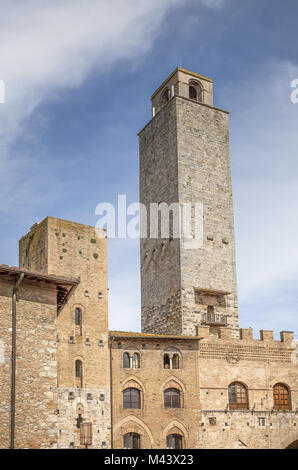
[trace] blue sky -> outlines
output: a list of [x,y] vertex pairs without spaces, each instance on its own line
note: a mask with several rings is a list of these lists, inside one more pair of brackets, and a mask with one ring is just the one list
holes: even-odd
[[[96,224],[95,206],[102,201],[115,203],[118,194],[127,194],[128,203],[138,200],[138,132],[150,118],[150,95],[177,65],[214,78],[214,105],[229,110],[236,234],[237,266],[239,291],[240,325],[256,329],[298,330],[297,310],[298,298],[298,230],[297,211],[298,189],[297,181],[298,105],[291,102],[290,82],[298,77],[297,25],[298,5],[295,0],[278,1],[274,0],[150,0],[70,1],[46,0],[42,3],[36,0],[14,1],[3,0],[0,15],[0,78],[6,82],[6,104],[0,104],[0,220],[1,231],[0,263],[17,265],[17,241],[37,221],[49,215],[92,225]],[[110,329],[140,330],[139,246],[136,240],[109,240]]]

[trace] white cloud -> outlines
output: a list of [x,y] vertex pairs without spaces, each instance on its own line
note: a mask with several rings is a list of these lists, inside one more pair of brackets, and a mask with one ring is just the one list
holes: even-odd
[[18,202],[12,194],[11,188],[19,184],[22,178],[22,168],[35,163],[31,155],[22,156],[9,153],[10,146],[22,133],[26,120],[42,101],[49,99],[62,89],[80,86],[88,75],[94,70],[100,74],[106,73],[121,59],[138,57],[148,51],[157,35],[165,14],[171,7],[183,5],[186,0],[149,0],[112,0],[108,1],[84,0],[45,0],[41,2],[37,0],[28,0],[20,2],[8,0],[1,1],[0,29],[0,79],[6,82],[6,103],[0,105],[0,180],[1,186],[0,195],[6,211]]
[[[6,104],[0,106],[0,200],[11,200],[11,208],[5,203],[5,210],[13,208],[13,201],[17,202],[12,196],[11,187],[18,185],[20,195],[20,186],[22,178],[22,167],[35,164],[32,156],[10,155],[8,151],[11,145],[24,129],[24,124],[40,103],[52,97],[61,89],[79,87],[92,71],[101,74],[111,71],[112,67],[121,59],[130,59],[140,57],[149,50],[158,35],[166,13],[173,8],[181,8],[186,3],[193,0],[119,0],[56,0],[25,0],[21,1],[1,0],[0,29],[0,79],[4,80],[6,85]],[[202,4],[213,7],[225,0],[199,0]]]

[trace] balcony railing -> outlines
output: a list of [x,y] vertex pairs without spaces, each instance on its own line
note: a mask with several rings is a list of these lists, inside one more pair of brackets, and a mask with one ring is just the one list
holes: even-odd
[[207,325],[226,326],[227,326],[227,315],[223,315],[212,313],[206,313],[203,315],[203,319],[202,322]]

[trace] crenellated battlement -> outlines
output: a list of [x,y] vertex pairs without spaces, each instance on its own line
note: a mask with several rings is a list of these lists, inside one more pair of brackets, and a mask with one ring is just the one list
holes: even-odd
[[211,333],[211,326],[203,326],[199,325],[201,326],[197,326],[197,336],[202,339],[220,340],[236,342],[236,341],[245,342],[251,343],[256,345],[260,345],[260,343],[267,344],[271,344],[274,346],[276,346],[295,349],[294,342],[294,332],[288,331],[280,331],[280,340],[274,340],[274,330],[260,330],[260,339],[254,339],[253,334],[253,328],[243,329],[239,329],[239,336],[236,338],[234,329],[222,327],[218,328],[219,333],[217,337]]

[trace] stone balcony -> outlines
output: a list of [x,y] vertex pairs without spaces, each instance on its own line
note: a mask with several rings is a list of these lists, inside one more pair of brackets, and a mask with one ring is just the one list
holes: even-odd
[[206,325],[215,326],[227,326],[227,315],[223,315],[212,313],[205,313],[202,318],[202,324]]

